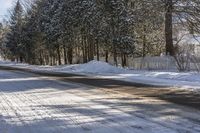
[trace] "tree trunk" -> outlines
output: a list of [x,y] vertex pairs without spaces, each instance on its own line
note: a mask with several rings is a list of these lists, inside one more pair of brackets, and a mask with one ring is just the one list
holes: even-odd
[[105,60],[108,64],[108,51],[106,50],[105,56]]
[[124,67],[124,62],[123,53],[121,53],[121,59],[122,67]]
[[88,61],[88,49],[87,40],[85,36],[84,39],[84,48],[85,54],[84,63],[87,63]]
[[146,55],[146,26],[144,24],[143,30],[144,34],[143,32],[143,52],[142,53],[144,58]]
[[84,40],[83,34],[81,37],[81,43],[82,45],[81,50],[82,48],[82,53],[83,63],[85,63],[85,55],[86,57],[85,53]]
[[118,66],[117,57],[117,53],[115,44],[113,44],[113,57],[114,63],[117,67]]
[[101,60],[100,59],[99,54],[99,42],[97,38],[96,43],[96,49],[97,57],[97,61]]
[[127,66],[127,55],[126,54],[122,55],[124,56],[124,67]]
[[53,65],[56,65],[56,58],[54,54],[53,57]]
[[166,55],[169,55],[174,56],[175,52],[174,54],[173,38],[173,32],[172,27],[173,29],[172,25],[173,27],[172,22],[172,16],[173,4],[172,0],[166,0],[165,4],[166,8],[165,19],[165,29],[166,45]]
[[19,57],[20,63],[23,63],[23,57],[21,56]]
[[73,62],[73,48],[70,46],[68,49],[67,56],[69,64],[72,64]]
[[126,55],[125,53],[121,53],[121,57],[122,67],[123,67],[127,66]]
[[64,64],[67,64],[67,55],[66,46],[64,44],[63,48],[64,46],[63,50],[64,54]]
[[39,59],[40,63],[40,65],[43,65],[42,55],[41,51],[40,54],[38,55],[40,55]]
[[59,65],[63,64],[61,62],[61,58],[60,49],[58,45],[57,49],[58,61],[58,65]]
[[88,41],[89,45],[88,51],[89,61],[94,60],[94,49],[95,49],[94,45],[94,41],[93,41],[92,37],[89,37]]

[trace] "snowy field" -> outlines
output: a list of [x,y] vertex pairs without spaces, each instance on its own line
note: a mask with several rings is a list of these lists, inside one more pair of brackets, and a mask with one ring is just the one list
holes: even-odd
[[200,89],[200,73],[192,72],[187,72],[183,73],[170,71],[139,71],[120,68],[118,68],[104,62],[92,61],[86,64],[69,65],[57,66],[53,67],[49,66],[34,66],[26,64],[18,64],[10,62],[0,61],[0,65],[3,66],[9,66],[21,68],[25,68],[30,69],[36,71],[43,71],[69,73],[74,73],[103,78],[107,78],[119,80],[123,80],[131,82],[147,84],[154,85],[170,86],[175,87],[179,87],[185,89],[195,90]]
[[45,77],[39,77],[35,75],[23,72],[3,71],[0,70],[0,133],[82,133],[86,132],[95,133],[200,133],[200,111],[193,109],[181,106],[154,98],[150,98],[137,95],[133,95],[130,93],[120,93],[114,90],[106,89],[92,88],[85,86],[58,81],[54,79]]

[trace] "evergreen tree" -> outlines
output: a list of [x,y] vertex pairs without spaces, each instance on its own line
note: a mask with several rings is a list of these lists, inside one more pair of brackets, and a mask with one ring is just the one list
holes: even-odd
[[7,39],[6,45],[8,49],[9,50],[11,55],[10,55],[12,60],[13,60],[17,59],[15,60],[22,62],[23,60],[23,51],[22,40],[21,36],[22,30],[23,21],[22,19],[23,9],[19,0],[18,0],[14,9],[11,14],[10,23],[10,30],[6,37]]
[[3,25],[4,24],[0,23],[0,55],[2,55],[3,50],[2,48],[3,46],[2,47],[3,43],[2,45],[3,41]]
[[2,43],[3,35],[3,25],[4,24],[0,23],[0,43]]

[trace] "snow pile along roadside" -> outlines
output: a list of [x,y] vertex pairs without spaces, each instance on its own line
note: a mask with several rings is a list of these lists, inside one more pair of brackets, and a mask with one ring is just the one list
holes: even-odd
[[188,73],[170,72],[158,72],[140,71],[129,71],[129,73],[125,73],[121,74],[106,76],[100,76],[98,77],[105,78],[111,78],[119,80],[123,80],[131,82],[141,83],[145,84],[163,86],[180,87],[186,89],[195,90],[200,89],[200,74],[198,73],[188,72]]
[[79,73],[79,72],[82,73],[100,74],[109,73],[117,73],[115,74],[121,73],[126,71],[124,69],[115,67],[105,62],[100,61],[96,61],[94,60],[92,61],[91,61],[85,64],[75,65],[70,66],[72,67],[67,66],[61,67],[61,71],[65,72],[67,71],[71,71]]
[[8,64],[12,64],[12,62],[8,61],[4,61],[0,59],[0,65]]
[[200,89],[200,75],[199,73],[189,72],[182,73],[178,72],[174,72],[154,71],[137,71],[120,68],[111,65],[105,62],[99,61],[94,61],[96,60],[83,64],[68,65],[56,66],[39,66],[24,64],[17,64],[12,62],[8,62],[0,61],[0,65],[3,66],[8,66],[20,68],[24,68],[36,71],[58,72],[65,73],[74,73],[81,74],[103,78],[114,79],[126,81],[139,83],[153,85],[172,86],[176,86],[185,88]]

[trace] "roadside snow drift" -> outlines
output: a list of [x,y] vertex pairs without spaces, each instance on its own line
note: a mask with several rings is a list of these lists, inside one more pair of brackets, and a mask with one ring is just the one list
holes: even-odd
[[0,60],[0,65],[2,66],[6,66],[30,69],[36,71],[58,72],[65,73],[71,73],[84,74],[89,76],[93,76],[103,78],[109,78],[113,79],[129,81],[130,82],[134,82],[153,85],[172,86],[176,86],[184,88],[196,89],[200,89],[200,75],[199,73],[191,72],[182,73],[178,72],[162,71],[138,71],[120,68],[116,67],[104,62],[100,61],[94,61],[96,60],[83,64],[68,65],[54,66],[37,66],[25,64],[18,64],[11,62],[5,61],[7,62],[1,61]]
[[65,66],[58,68],[61,69],[57,71],[69,71],[85,73],[96,73],[94,74],[99,73],[99,74],[104,73],[121,73],[125,72],[125,70],[120,68],[115,67],[105,62],[97,61],[93,60],[95,61],[91,61],[85,64],[75,65],[69,66]]

